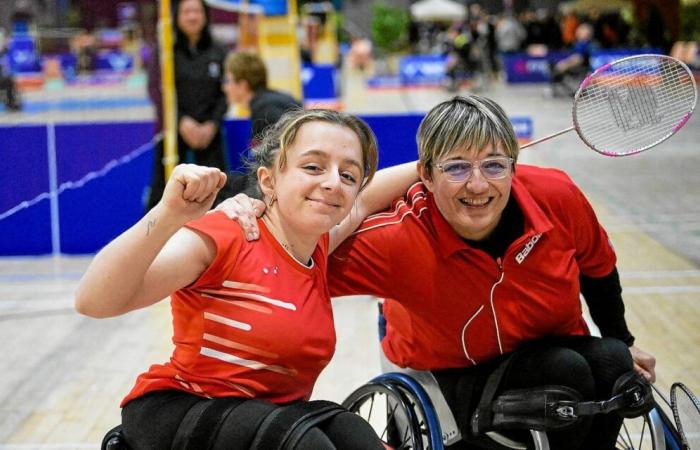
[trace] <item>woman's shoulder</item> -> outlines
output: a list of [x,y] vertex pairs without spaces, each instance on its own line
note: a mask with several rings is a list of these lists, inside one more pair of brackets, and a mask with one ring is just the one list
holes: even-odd
[[570,191],[573,189],[578,190],[575,183],[569,175],[564,171],[560,169],[548,167],[544,167],[522,164],[518,164],[515,175],[515,179],[522,183],[530,189],[543,189],[547,191],[557,190]]
[[234,220],[229,219],[226,214],[220,211],[211,211],[198,219],[188,222],[185,226],[207,236],[213,240],[220,249],[223,246],[229,247],[233,242],[245,240],[241,226]]
[[542,206],[547,204],[558,207],[571,206],[580,202],[585,196],[581,190],[570,176],[564,171],[559,169],[526,165],[519,165],[514,180],[514,189],[525,189],[535,201]]

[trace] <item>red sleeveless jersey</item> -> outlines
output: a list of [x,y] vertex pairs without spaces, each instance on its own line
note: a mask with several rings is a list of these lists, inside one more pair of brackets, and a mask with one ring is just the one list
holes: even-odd
[[122,402],[122,406],[131,400],[152,391],[171,389],[186,391],[203,397],[221,397],[228,396],[265,399],[277,403],[285,403],[310,397],[316,379],[333,355],[336,341],[329,293],[326,278],[328,246],[328,233],[323,236],[314,252],[309,267],[301,264],[281,246],[268,230],[262,220],[257,221],[261,232],[259,241],[247,242],[238,223],[229,219],[222,213],[216,211],[186,225],[210,238],[216,243],[217,253],[214,261],[195,283],[174,293],[171,297],[175,349],[168,363],[151,366],[147,372],[139,376],[133,389]]

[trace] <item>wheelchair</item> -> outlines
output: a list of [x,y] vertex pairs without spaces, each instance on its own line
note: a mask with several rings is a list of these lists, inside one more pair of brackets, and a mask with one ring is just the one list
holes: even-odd
[[[382,355],[381,367],[384,373],[374,378],[354,391],[343,401],[342,406],[364,418],[374,429],[379,436],[390,448],[398,450],[459,450],[468,449],[467,445],[461,438],[461,432],[432,372],[397,367]],[[689,448],[676,428],[671,411],[671,402],[653,385],[654,408],[638,418],[625,418],[615,447],[620,450],[684,450]],[[550,450],[546,432],[532,429],[527,442],[517,441],[500,432],[489,431],[485,434],[490,439],[489,446],[495,449],[521,449]],[[379,326],[380,339],[384,334],[386,323],[380,303]]]
[[[429,372],[408,370],[400,372],[389,372],[376,377],[350,394],[342,405],[369,422],[383,441],[393,449],[420,450],[466,449],[455,421],[440,391],[436,381]],[[656,406],[650,412],[638,418],[624,420],[616,447],[620,450],[679,450],[685,448],[672,420],[662,406],[667,400],[654,386]],[[531,442],[516,441],[501,433],[487,432],[494,444],[493,448],[549,450],[549,444],[545,431],[530,430]]]

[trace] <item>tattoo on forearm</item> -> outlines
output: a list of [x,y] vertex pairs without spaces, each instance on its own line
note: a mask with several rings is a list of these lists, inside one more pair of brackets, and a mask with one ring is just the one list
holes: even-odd
[[149,235],[152,228],[155,227],[156,221],[156,219],[154,218],[150,220],[149,219],[147,226],[147,231],[146,235],[148,236]]

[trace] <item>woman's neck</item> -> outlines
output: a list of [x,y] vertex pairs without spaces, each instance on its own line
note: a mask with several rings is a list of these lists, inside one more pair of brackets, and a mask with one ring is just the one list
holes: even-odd
[[196,49],[201,38],[201,32],[200,34],[192,35],[188,35],[187,37],[188,41],[188,45],[190,49]]
[[272,207],[267,209],[263,216],[263,220],[268,229],[279,243],[298,261],[304,265],[308,265],[320,238],[320,235],[310,235],[307,233],[301,233],[284,226],[276,208]]

